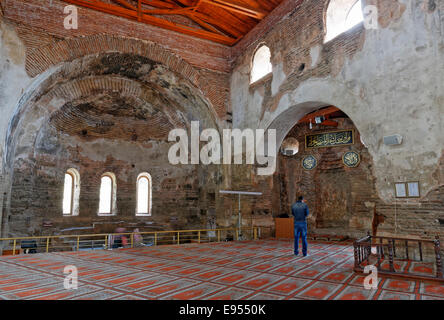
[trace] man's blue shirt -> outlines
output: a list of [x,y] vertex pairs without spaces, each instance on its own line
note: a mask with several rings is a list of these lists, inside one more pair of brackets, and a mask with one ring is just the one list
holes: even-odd
[[302,202],[302,201],[298,201],[292,205],[292,213],[294,217],[294,221],[295,223],[300,222],[306,222],[306,218],[309,214],[309,212],[308,205]]

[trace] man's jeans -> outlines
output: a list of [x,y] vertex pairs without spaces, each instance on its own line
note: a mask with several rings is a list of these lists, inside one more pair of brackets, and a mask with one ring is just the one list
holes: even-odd
[[307,223],[305,222],[295,222],[294,225],[294,232],[295,236],[294,245],[294,254],[297,255],[299,254],[299,237],[302,237],[302,252],[305,257],[307,254]]

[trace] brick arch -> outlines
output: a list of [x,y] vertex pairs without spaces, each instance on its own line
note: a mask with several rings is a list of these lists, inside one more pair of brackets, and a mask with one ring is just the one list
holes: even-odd
[[25,66],[27,74],[35,79],[22,95],[16,105],[14,113],[9,121],[7,133],[4,142],[5,157],[3,157],[3,168],[8,172],[14,152],[13,147],[16,142],[16,133],[23,124],[21,120],[28,107],[37,101],[55,82],[55,77],[59,74],[69,70],[70,66],[80,63],[81,68],[85,67],[82,63],[82,59],[115,53],[122,54],[137,55],[146,58],[162,65],[171,72],[186,80],[198,96],[206,105],[214,128],[220,129],[225,111],[224,101],[221,102],[218,85],[208,82],[202,71],[197,69],[177,55],[153,42],[131,38],[105,35],[94,35],[63,40],[56,43],[32,50],[27,53]]
[[200,87],[200,74],[194,67],[172,52],[155,43],[149,41],[117,36],[103,35],[93,35],[91,36],[85,36],[63,40],[56,43],[32,50],[27,54],[26,61],[26,71],[30,77],[34,77],[42,73],[51,67],[63,62],[69,62],[84,56],[109,52],[116,52],[140,55],[149,59],[163,64],[173,71],[183,76],[197,86]]
[[[16,124],[11,125],[6,138],[5,148],[4,167],[12,171],[15,158],[15,152],[22,142],[36,141],[40,126],[27,129],[26,125],[36,123],[41,124],[51,120],[56,128],[61,129],[57,124],[65,123],[68,132],[72,132],[77,126],[61,108],[68,102],[102,91],[118,91],[122,97],[133,98],[134,107],[145,106],[152,96],[146,89],[152,87],[136,80],[110,75],[96,75],[75,79],[55,86],[45,85],[44,94],[36,96],[24,101],[19,107],[21,111],[16,113],[15,117],[10,121]],[[165,139],[173,128],[189,129],[189,121],[199,118],[204,127],[218,128],[214,120],[213,114],[206,112],[208,106],[206,102],[201,99],[199,103],[183,105],[183,110],[175,107],[171,110],[165,107],[163,119],[157,116],[154,120],[159,126],[151,129],[160,129],[160,134],[154,136],[158,139]],[[176,106],[176,102],[167,97],[165,99],[169,101],[166,105]],[[146,130],[146,134],[150,135],[150,130]],[[28,112],[32,106],[34,111]],[[34,148],[34,143],[29,147]],[[139,123],[138,128],[142,129]]]
[[84,36],[62,40],[56,43],[31,50],[27,53],[25,69],[28,75],[33,78],[41,74],[52,67],[65,62],[70,62],[74,60],[85,56],[103,53],[116,52],[139,55],[164,65],[174,72],[182,76],[190,81],[201,92],[211,105],[218,118],[224,118],[226,110],[225,102],[220,100],[220,89],[214,84],[209,83],[196,68],[176,54],[153,42],[132,38],[100,34],[98,35]]
[[317,79],[306,82],[295,89],[286,93],[281,97],[277,108],[271,112],[266,112],[258,127],[264,129],[277,129],[277,148],[282,142],[289,132],[300,119],[308,113],[323,107],[331,105],[335,106],[348,115],[363,138],[366,143],[373,158],[376,154],[374,147],[377,143],[372,132],[372,126],[367,124],[368,120],[366,114],[363,110],[371,110],[368,102],[359,95],[357,95],[352,91],[343,83],[329,79]]

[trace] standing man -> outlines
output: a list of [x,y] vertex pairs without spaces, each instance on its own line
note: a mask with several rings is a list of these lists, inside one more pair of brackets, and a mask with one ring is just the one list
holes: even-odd
[[292,213],[294,217],[294,232],[295,236],[294,245],[294,254],[297,256],[299,253],[299,237],[303,238],[302,239],[302,252],[304,257],[307,256],[307,224],[306,219],[309,214],[308,204],[306,204],[303,196],[299,196],[297,202],[292,205]]

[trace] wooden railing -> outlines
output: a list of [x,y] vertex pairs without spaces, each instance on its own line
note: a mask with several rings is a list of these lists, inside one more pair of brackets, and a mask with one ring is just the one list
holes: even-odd
[[[23,253],[24,249],[36,252],[65,251],[74,251],[92,249],[108,249],[113,248],[114,241],[109,241],[112,239],[118,239],[121,241],[125,236],[126,245],[121,244],[120,247],[124,246],[131,248],[137,245],[153,246],[162,245],[176,245],[188,243],[198,243],[219,242],[228,240],[258,240],[261,236],[262,227],[247,227],[245,228],[207,229],[140,232],[124,233],[102,234],[70,235],[46,236],[6,238],[0,238],[0,242],[3,253],[10,251],[12,255]],[[35,246],[30,246],[31,242]]]
[[[433,280],[444,281],[440,242],[438,235],[434,240],[427,240],[385,237],[373,236],[369,235],[354,242],[354,268],[355,272],[362,273],[366,265],[370,265],[376,258],[376,263],[374,264],[377,268],[379,273],[393,276],[429,280]],[[436,268],[435,273],[430,275],[420,274],[406,270],[395,270],[395,262],[425,262],[425,256],[430,260],[430,264]],[[388,269],[381,268],[381,264],[386,261],[388,262]],[[376,252],[372,252],[372,247]]]

